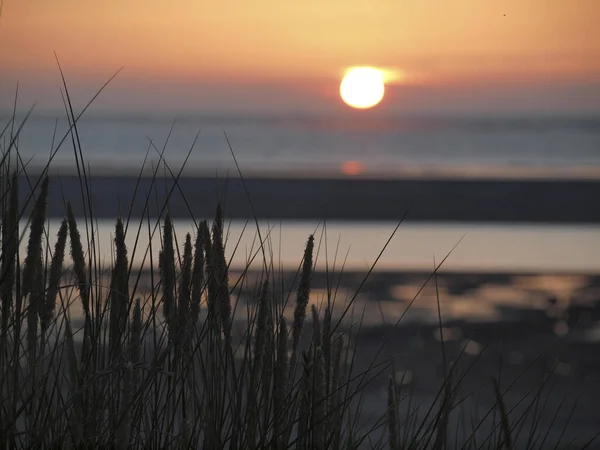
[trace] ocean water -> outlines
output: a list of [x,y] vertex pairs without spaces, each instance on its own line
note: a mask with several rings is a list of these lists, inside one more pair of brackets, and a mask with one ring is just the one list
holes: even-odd
[[[225,132],[241,168],[249,173],[258,172],[274,176],[292,176],[296,174],[315,174],[321,176],[353,175],[378,176],[436,175],[509,177],[513,176],[600,177],[600,116],[562,117],[533,116],[439,117],[380,117],[357,114],[342,116],[273,116],[251,117],[219,116],[169,116],[101,114],[89,112],[80,119],[77,127],[85,159],[94,168],[137,172],[148,150],[148,160],[156,163],[163,148],[166,161],[175,167],[182,165],[191,147],[193,148],[185,170],[207,172],[235,169]],[[32,166],[42,165],[67,133],[69,126],[64,114],[37,113],[31,117],[22,130],[18,143],[21,156]],[[69,136],[55,154],[53,167],[72,168],[75,163],[72,143]],[[8,128],[1,141],[6,149],[9,133]],[[2,128],[9,122],[11,116],[3,115]]]
[[[435,264],[441,264],[440,272],[463,273],[485,272],[496,273],[600,274],[600,227],[593,225],[487,225],[483,224],[410,223],[402,224],[394,234],[397,223],[386,221],[353,222],[343,221],[322,222],[309,220],[289,220],[276,222],[235,220],[225,222],[225,237],[226,255],[232,269],[241,270],[248,266],[261,270],[263,254],[259,244],[263,240],[265,254],[269,263],[286,271],[298,270],[308,236],[313,234],[315,238],[314,266],[321,271],[335,268],[366,273],[373,265],[378,272],[395,272],[410,271],[431,272]],[[129,258],[134,267],[150,268],[150,257],[145,251],[151,247],[156,253],[161,247],[159,223],[153,219],[149,224],[144,220],[132,219],[128,228],[126,242],[129,249]],[[95,255],[103,266],[110,266],[114,255],[114,220],[97,220],[95,224]],[[195,224],[189,220],[174,220],[178,243],[181,248],[186,233],[196,236]],[[49,222],[48,234],[52,245],[61,222],[52,218]],[[27,238],[21,240],[21,254],[26,255]],[[88,242],[82,219],[80,226],[83,241]],[[22,234],[26,232],[27,221],[22,221],[21,226]],[[66,265],[71,264],[68,254]]]
[[[97,175],[101,171],[138,173],[149,147],[148,160],[156,163],[163,148],[166,161],[176,169],[182,164],[196,140],[186,165],[186,172],[211,173],[236,170],[226,135],[243,172],[282,176],[313,174],[317,176],[417,176],[421,174],[489,177],[538,176],[600,179],[600,117],[394,117],[374,117],[358,114],[343,116],[278,116],[246,117],[224,116],[170,116],[98,114],[93,112],[80,119],[78,130],[85,160]],[[600,229],[597,225],[585,226],[439,224],[404,225],[377,266],[384,270],[431,269],[434,257],[439,260],[465,234],[465,239],[446,264],[448,270],[481,270],[493,272],[600,272],[597,256],[600,252]],[[339,258],[349,249],[347,265],[365,270],[373,262],[395,224],[380,222],[340,222],[328,224],[331,239],[341,239]],[[17,143],[21,156],[31,167],[44,164],[68,130],[67,118],[58,114],[33,114],[23,129]],[[289,268],[299,261],[306,238],[318,223],[288,221],[275,224],[262,224],[263,230],[273,226],[273,242],[282,246],[274,251]],[[52,167],[63,171],[76,166],[70,136],[57,151]],[[112,225],[108,220],[101,227],[105,244],[104,251],[109,260]],[[245,244],[239,247],[242,255],[256,237],[251,223],[244,233]],[[234,235],[241,232],[246,223],[234,223]],[[4,116],[2,123],[6,124],[11,116]],[[9,130],[2,139],[5,147]],[[182,228],[193,232],[189,223]]]

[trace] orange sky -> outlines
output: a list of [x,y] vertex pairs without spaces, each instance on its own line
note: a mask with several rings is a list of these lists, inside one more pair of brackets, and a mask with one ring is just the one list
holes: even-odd
[[600,27],[595,26],[600,14],[600,0],[301,0],[224,0],[216,1],[194,0],[55,0],[51,1],[5,0],[0,23],[0,81],[57,79],[53,51],[57,52],[64,67],[72,77],[107,76],[123,65],[122,83],[142,78],[150,83],[196,83],[217,82],[222,85],[267,84],[275,81],[282,86],[300,86],[322,98],[335,91],[340,76],[347,66],[367,64],[401,71],[406,74],[405,85],[444,87],[459,91],[470,86],[492,84],[597,84],[600,80]]

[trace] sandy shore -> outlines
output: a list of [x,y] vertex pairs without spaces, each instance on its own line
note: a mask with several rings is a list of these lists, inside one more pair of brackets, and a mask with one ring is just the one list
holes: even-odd
[[[136,177],[104,174],[92,177],[90,194],[94,201],[95,217],[114,219],[118,214],[126,215],[131,208],[135,217],[144,216],[146,202],[151,216],[156,216],[171,190],[170,211],[174,218],[212,217],[217,200],[224,202],[228,219],[244,219],[256,216],[260,219],[398,220],[408,213],[407,220],[419,221],[474,222],[584,223],[591,224],[600,223],[600,209],[596,208],[600,195],[600,180],[508,179],[375,179],[341,178],[335,179],[254,177],[246,179],[246,187],[252,201],[251,206],[244,186],[237,176],[228,180],[223,177],[186,177],[179,179],[178,186],[174,190],[172,177],[159,178],[153,186],[151,177],[145,176],[138,181]],[[80,185],[77,175],[52,175],[49,211],[50,217],[62,217],[65,212],[64,199],[70,199],[76,213],[83,216]],[[30,193],[29,183],[35,183],[37,176],[32,173],[28,179],[21,177],[21,196],[23,203]]]

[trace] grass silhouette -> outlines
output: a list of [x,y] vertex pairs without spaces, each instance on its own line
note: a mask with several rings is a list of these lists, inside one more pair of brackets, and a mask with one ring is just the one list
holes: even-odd
[[[438,309],[444,379],[431,405],[416,405],[412,392],[405,392],[392,358],[385,358],[386,335],[365,368],[358,369],[357,350],[364,311],[356,311],[357,292],[341,309],[340,317],[334,317],[336,290],[328,289],[326,301],[319,308],[311,300],[311,282],[320,243],[313,235],[308,236],[294,286],[281,290],[274,259],[267,251],[269,236],[261,234],[257,221],[258,244],[240,278],[232,282],[227,261],[223,209],[218,203],[213,222],[195,220],[194,233],[178,237],[165,202],[154,224],[148,214],[135,227],[130,214],[115,219],[114,259],[108,268],[100,262],[93,202],[89,192],[90,176],[77,130],[80,114],[75,114],[63,75],[65,110],[71,127],[55,148],[45,168],[33,184],[19,155],[18,138],[30,113],[17,126],[15,114],[1,134],[9,136],[0,163],[1,216],[0,295],[0,448],[237,449],[343,449],[366,448],[412,449],[481,448],[490,449],[515,448],[524,438],[528,448],[546,448],[550,430],[526,424],[537,423],[545,380],[521,410],[508,405],[498,377],[489,382],[496,404],[482,417],[472,416],[460,442],[451,418],[461,415],[461,385],[470,367],[447,359],[443,341],[441,314]],[[50,186],[47,171],[59,147],[71,141],[80,179],[84,216],[82,229],[68,200],[65,204],[65,215],[54,241],[47,231],[46,205]],[[361,415],[366,387],[380,376],[388,376],[387,405],[374,420],[362,421]],[[149,267],[152,290],[147,296],[138,289],[142,268],[137,273],[130,262],[134,253],[143,251],[145,267]],[[149,235],[160,233],[161,248],[138,248],[138,239],[145,228]],[[19,255],[20,223],[28,222],[27,254]],[[26,178],[31,192],[24,206],[19,204],[19,178]],[[177,177],[162,156],[167,143],[159,153],[162,164],[174,181],[169,196],[178,188]],[[260,258],[261,272],[254,282],[247,274],[254,258]],[[253,296],[245,305],[238,288],[252,284]],[[134,248],[127,249],[126,237],[135,234]],[[146,192],[146,206],[152,201],[152,192]],[[434,281],[442,260],[430,275]],[[68,244],[72,263],[65,261]],[[361,288],[377,263],[365,275]]]

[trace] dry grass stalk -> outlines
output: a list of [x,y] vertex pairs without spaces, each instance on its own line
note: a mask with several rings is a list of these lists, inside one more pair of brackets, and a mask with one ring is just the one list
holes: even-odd
[[112,277],[112,286],[110,294],[110,313],[109,346],[111,359],[114,360],[120,357],[121,353],[122,337],[125,331],[127,323],[127,315],[129,299],[129,290],[128,261],[123,222],[118,217],[115,229],[115,248],[116,254]]
[[9,199],[8,212],[3,216],[2,231],[2,263],[0,283],[0,293],[2,308],[2,328],[1,332],[2,336],[7,336],[9,319],[12,311],[13,291],[15,283],[16,271],[16,261],[19,239],[19,231],[18,227],[19,223],[18,188],[18,173],[15,171],[12,176],[9,186]]
[[300,391],[300,404],[298,416],[298,422],[296,446],[296,450],[303,450],[311,448],[309,440],[310,425],[311,421],[313,384],[312,381],[312,374],[313,370],[310,355],[304,351],[302,352],[303,370]]
[[76,443],[83,443],[84,435],[83,424],[84,412],[82,402],[81,387],[81,383],[74,343],[73,334],[69,319],[65,319],[65,347],[69,386],[72,403],[69,417],[72,436]]
[[34,267],[34,279],[32,283],[29,295],[29,304],[26,311],[27,321],[27,367],[28,367],[26,388],[25,393],[30,396],[27,421],[32,424],[29,435],[30,443],[37,438],[38,432],[34,426],[36,412],[41,405],[40,402],[41,397],[36,385],[41,377],[43,377],[41,370],[42,359],[38,353],[38,320],[40,315],[44,289],[44,281],[42,255],[40,249],[38,256],[33,263]]
[[163,239],[163,248],[159,255],[159,267],[161,276],[163,295],[163,312],[167,325],[169,341],[173,342],[176,325],[177,315],[174,290],[175,288],[175,262],[173,242],[173,228],[171,219],[168,213],[164,220]]
[[271,311],[271,296],[268,279],[265,279],[263,283],[259,299],[258,311],[256,321],[256,335],[254,349],[254,373],[257,378],[262,373],[262,369],[267,351],[267,330],[269,318]]
[[[41,301],[41,295],[43,292],[43,274],[41,273],[43,264],[42,261],[41,248],[33,250],[38,252],[36,259],[30,259],[32,280],[30,281],[29,294],[29,304],[27,308],[27,340],[29,373],[33,376],[36,357],[38,320]],[[42,278],[42,286],[40,286],[40,274]]]
[[199,232],[200,237],[205,253],[205,271],[207,279],[207,291],[208,327],[211,332],[215,335],[219,334],[220,325],[219,322],[218,305],[216,302],[217,294],[216,290],[217,286],[215,282],[215,263],[213,255],[213,245],[208,224],[204,221],[200,223]]
[[388,441],[390,450],[399,450],[398,437],[398,408],[397,403],[396,388],[393,376],[390,376],[388,382],[388,403],[387,416],[388,434],[389,438]]
[[115,434],[116,440],[116,448],[120,450],[128,449],[131,438],[131,418],[133,383],[133,365],[129,360],[125,365],[124,374],[122,383],[121,404],[119,412],[118,427]]
[[46,215],[46,207],[49,188],[49,179],[47,175],[43,180],[41,187],[40,192],[36,201],[30,217],[31,221],[26,257],[22,271],[22,288],[21,292],[24,298],[33,290],[38,266],[37,262],[40,257],[42,250],[42,240]]
[[184,244],[183,257],[178,294],[178,313],[177,338],[175,344],[175,368],[177,371],[177,378],[181,378],[180,389],[180,394],[182,398],[181,405],[181,415],[180,419],[182,423],[187,422],[187,412],[189,405],[186,379],[189,375],[188,370],[192,344],[189,312],[190,308],[191,283],[192,263],[192,253],[191,236],[187,232]]
[[57,234],[57,239],[49,270],[48,283],[41,322],[42,333],[45,333],[54,314],[56,306],[56,298],[59,290],[60,280],[61,280],[68,227],[67,219],[63,219],[59,230]]
[[[260,415],[260,382],[262,375],[266,376],[264,367],[266,362],[267,353],[269,349],[267,346],[269,317],[271,313],[271,293],[269,287],[269,280],[265,279],[262,285],[258,302],[258,309],[255,321],[255,332],[253,360],[248,388],[248,400],[246,413],[247,431],[247,442],[252,446],[256,446],[256,432]],[[264,385],[263,387],[263,394],[265,394]]]
[[[204,282],[205,259],[204,258],[204,247],[202,238],[202,234],[199,228],[196,238],[194,248],[194,255],[192,276],[191,283],[191,299],[190,312],[192,325],[196,324],[198,319]],[[206,221],[203,221],[200,226],[207,227]]]
[[294,321],[292,327],[292,335],[293,339],[292,350],[292,368],[295,364],[297,348],[299,343],[305,317],[306,317],[306,309],[308,304],[312,274],[314,239],[312,234],[308,239],[304,253],[302,271],[297,293],[296,304],[294,312]]
[[342,404],[341,400],[342,396],[340,390],[342,386],[342,363],[343,341],[341,336],[337,336],[333,341],[331,345],[332,350],[330,384],[328,395],[329,427],[331,431],[331,442],[333,448],[339,448],[341,438],[342,422]]
[[323,321],[322,338],[322,346],[323,352],[326,383],[326,396],[329,398],[331,391],[331,374],[332,370],[331,357],[332,348],[331,323],[332,318],[331,303],[328,299]]
[[[133,310],[130,327],[129,359],[131,363],[135,365],[141,362],[142,327],[141,306],[141,302],[140,298],[136,298]],[[134,367],[133,371],[132,386],[133,391],[137,390],[139,386],[139,377],[138,370]]]
[[220,203],[217,208],[215,220],[213,224],[212,235],[213,240],[212,244],[213,270],[213,301],[214,307],[218,312],[219,320],[227,347],[230,348],[231,344],[231,301],[229,293],[229,286],[228,267],[224,251],[223,234],[223,221]]
[[312,396],[313,403],[312,406],[312,448],[316,450],[325,450],[327,423],[327,409],[326,411],[327,401],[325,387],[326,383],[323,350],[319,347],[315,348],[313,379]]
[[322,348],[321,336],[320,325],[319,314],[317,309],[314,303],[311,307],[312,322],[313,328],[312,344],[314,349]]
[[[34,422],[34,412],[38,406],[39,397],[35,391],[37,360],[37,351],[38,341],[37,337],[39,316],[42,310],[42,298],[44,290],[43,262],[42,253],[42,242],[46,212],[46,207],[49,183],[47,175],[42,182],[41,188],[30,217],[30,227],[28,243],[22,274],[21,300],[23,304],[28,300],[28,305],[26,309],[27,331],[27,364],[28,370],[26,391],[30,398],[28,413],[29,422]],[[35,439],[36,432],[32,432],[28,438]]]
[[86,316],[86,321],[89,320],[90,315],[89,298],[89,287],[86,272],[85,258],[80,236],[70,202],[67,202],[67,214],[69,226],[69,232],[71,244],[71,254],[73,261],[73,266],[80,294],[83,309]]
[[187,336],[188,326],[190,318],[191,277],[192,273],[192,252],[191,237],[189,233],[186,236],[184,245],[182,269],[180,277],[180,281],[178,293],[178,330],[179,334],[178,341],[183,343],[188,341]]
[[[272,403],[273,385],[272,387],[275,352],[275,345],[274,326],[272,315],[271,307],[272,299],[269,303],[269,311],[267,315],[266,331],[265,336],[265,345],[266,351],[263,352],[263,362],[261,366],[262,371],[261,376],[262,387],[261,396],[261,406],[263,414],[263,430],[267,430],[271,421],[272,407]],[[269,298],[273,299],[270,295]]]
[[285,319],[282,315],[279,320],[278,328],[277,351],[277,356],[274,374],[274,393],[273,397],[274,407],[274,431],[273,433],[276,449],[281,449],[285,448],[284,439],[288,415],[286,413],[286,400],[288,397],[288,343],[287,324]]
[[45,291],[45,282],[44,265],[43,258],[41,250],[36,260],[35,279],[33,284],[33,288],[30,294],[30,301],[32,300],[34,304],[34,308],[38,315],[39,320],[43,315]]

